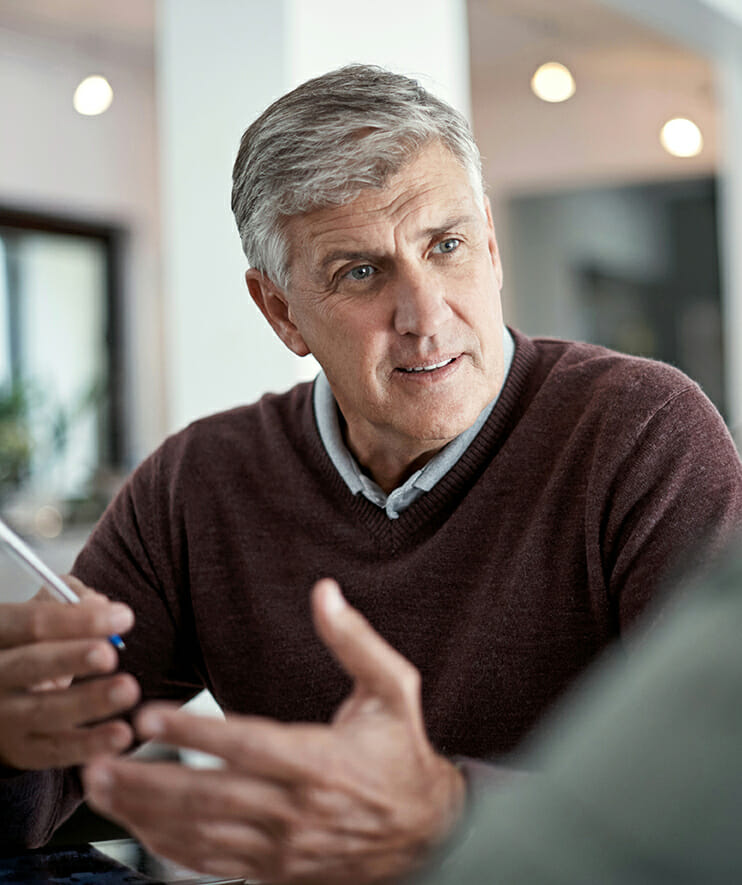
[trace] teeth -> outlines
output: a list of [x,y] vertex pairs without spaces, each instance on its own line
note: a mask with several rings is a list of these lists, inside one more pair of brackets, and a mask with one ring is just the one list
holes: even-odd
[[438,363],[427,366],[416,367],[407,369],[403,367],[402,371],[409,373],[429,372],[435,370],[451,363],[454,358],[449,358]]

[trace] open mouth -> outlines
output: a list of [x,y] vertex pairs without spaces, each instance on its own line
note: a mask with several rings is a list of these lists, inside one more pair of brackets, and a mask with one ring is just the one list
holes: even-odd
[[436,370],[444,367],[454,362],[457,357],[453,357],[431,364],[406,368],[404,367],[399,367],[399,371],[409,374],[432,372]]

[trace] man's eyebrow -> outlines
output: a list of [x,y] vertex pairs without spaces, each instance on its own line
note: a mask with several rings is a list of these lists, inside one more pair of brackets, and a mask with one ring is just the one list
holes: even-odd
[[[372,262],[381,262],[385,255],[368,250],[346,249],[336,249],[324,256],[320,263],[320,268],[324,270],[331,265],[338,262],[361,260]],[[442,224],[423,229],[419,235],[419,239],[431,240],[450,232],[478,221],[478,215],[468,213],[447,218]]]
[[455,230],[463,226],[467,226],[475,222],[479,218],[475,214],[469,213],[448,218],[443,224],[424,229],[421,233],[421,238],[432,239]]
[[355,250],[349,250],[337,249],[325,255],[320,263],[320,268],[324,270],[331,265],[338,262],[361,260],[371,261],[372,262],[381,260],[383,256],[374,252]]

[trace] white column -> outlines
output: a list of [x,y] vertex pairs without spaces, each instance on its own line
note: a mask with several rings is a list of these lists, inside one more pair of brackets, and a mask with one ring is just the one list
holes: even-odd
[[245,263],[230,209],[231,170],[242,130],[282,90],[285,74],[283,3],[246,0],[160,0],[157,57],[163,237],[164,322],[168,429],[175,429],[198,416],[250,400],[271,386],[280,388],[289,384],[295,374],[289,360],[273,345],[272,333],[251,303],[243,279]]
[[465,0],[376,0],[371,6],[364,0],[158,0],[158,83],[164,260],[164,311],[168,428],[175,429],[197,416],[255,400],[266,390],[282,390],[317,370],[310,360],[300,360],[284,348],[249,299],[243,277],[246,266],[230,210],[231,169],[242,132],[269,103],[302,80],[348,62],[377,63],[418,77],[429,87],[467,113],[469,106],[468,56]]

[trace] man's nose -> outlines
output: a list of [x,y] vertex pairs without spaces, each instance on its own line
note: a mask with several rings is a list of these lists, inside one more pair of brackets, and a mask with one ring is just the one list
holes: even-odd
[[418,269],[405,269],[397,274],[394,283],[394,327],[398,334],[411,334],[421,337],[432,337],[450,319],[451,310],[446,300],[446,293],[442,281],[433,273],[427,273]]

